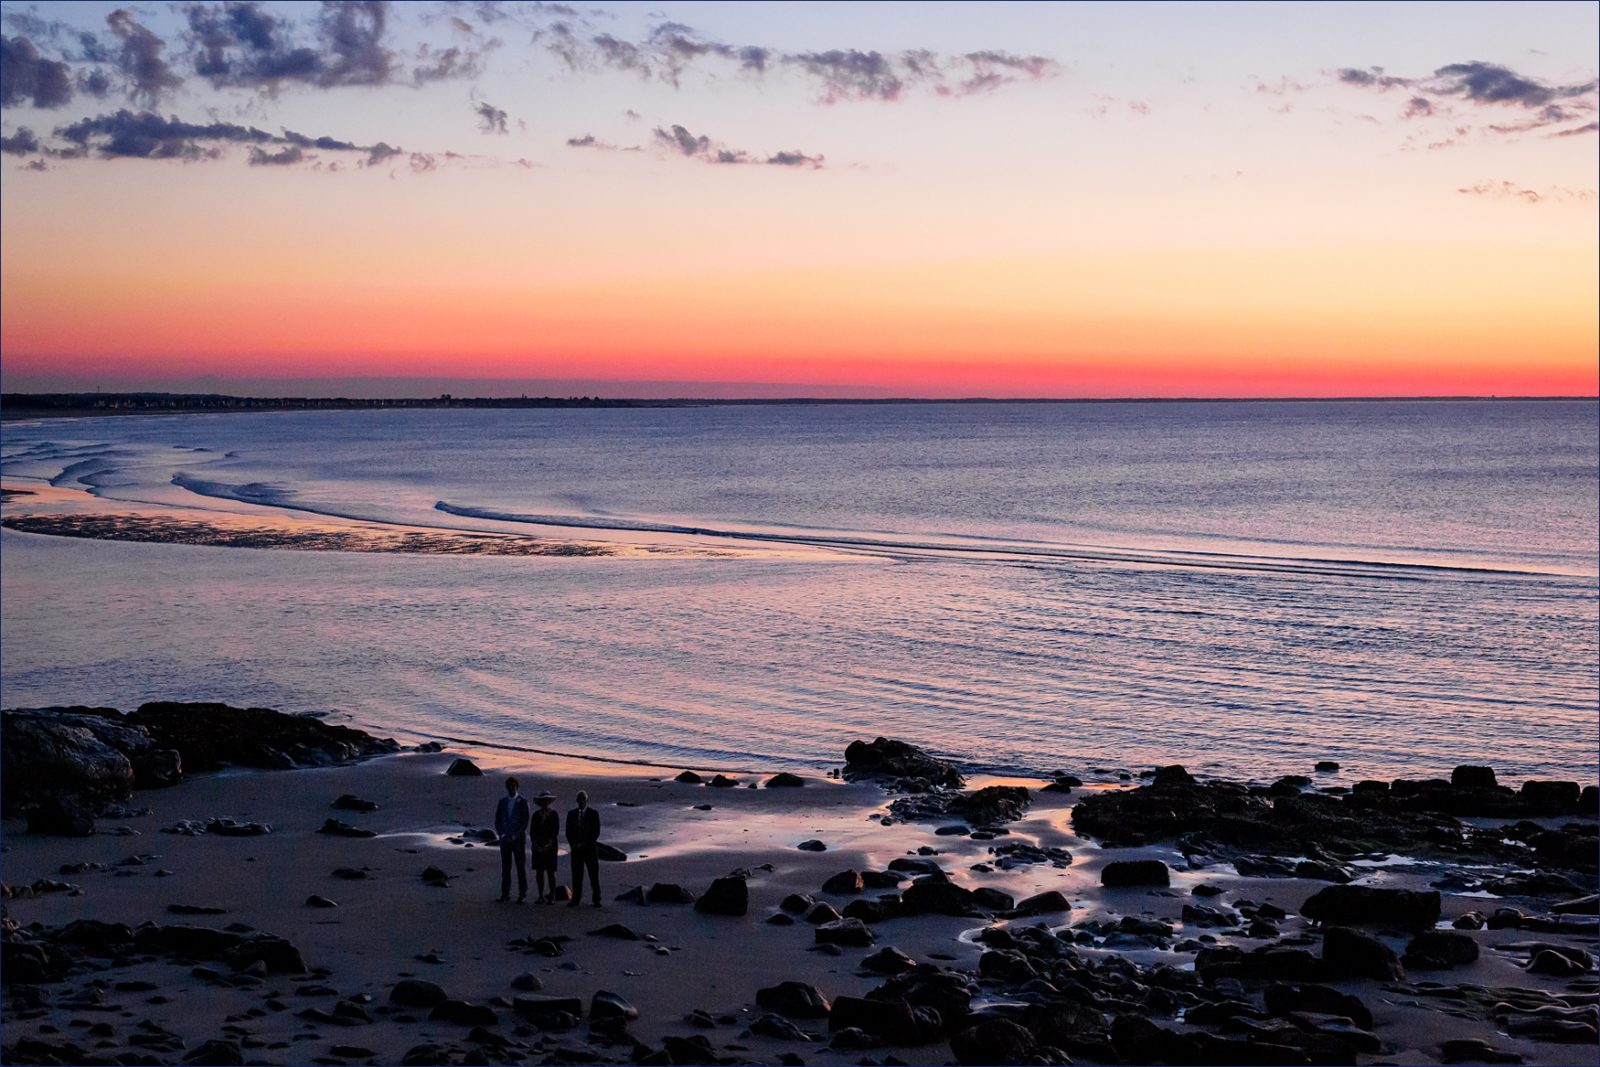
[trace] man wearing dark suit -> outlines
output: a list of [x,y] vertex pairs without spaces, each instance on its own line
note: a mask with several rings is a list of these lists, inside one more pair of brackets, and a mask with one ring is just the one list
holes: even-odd
[[572,873],[572,898],[568,906],[576,907],[581,903],[586,871],[592,884],[593,906],[601,907],[601,892],[598,869],[598,844],[600,832],[600,818],[597,811],[589,807],[587,793],[580,790],[576,795],[577,807],[568,813],[566,824],[566,834],[569,845]]
[[509,777],[505,783],[507,795],[498,802],[495,818],[495,828],[499,841],[501,856],[501,890],[498,902],[508,901],[513,862],[515,863],[519,892],[518,903],[524,903],[527,891],[526,834],[530,819],[530,810],[526,799],[519,794],[519,783],[515,777]]

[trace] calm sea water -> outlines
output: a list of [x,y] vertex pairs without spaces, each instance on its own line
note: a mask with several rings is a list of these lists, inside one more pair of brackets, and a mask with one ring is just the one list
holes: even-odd
[[[1465,760],[1493,762],[1505,774],[1596,778],[1598,593],[1597,417],[1595,403],[1332,403],[839,406],[329,413],[146,417],[8,424],[2,431],[6,485],[43,481],[178,512],[217,508],[290,519],[317,512],[376,521],[640,541],[681,538],[751,550],[733,558],[518,558],[383,556],[95,542],[4,532],[0,681],[6,706],[204,698],[343,714],[381,730],[694,766],[831,765],[851,738],[886,734],[911,738],[988,770],[1027,773],[1182,761],[1207,771],[1266,776],[1338,758],[1352,777],[1437,773]],[[857,561],[787,556],[767,548],[815,541],[861,548]]]

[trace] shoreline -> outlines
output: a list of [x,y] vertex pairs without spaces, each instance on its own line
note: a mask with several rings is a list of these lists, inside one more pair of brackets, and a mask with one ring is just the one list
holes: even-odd
[[[724,787],[679,782],[665,770],[454,747],[295,770],[230,769],[196,775],[164,789],[140,789],[94,837],[42,837],[6,819],[4,859],[8,937],[54,947],[75,959],[61,982],[17,983],[9,947],[5,1015],[8,1062],[42,1062],[68,1042],[89,1062],[132,1052],[175,1063],[215,1040],[211,1053],[268,1063],[641,1062],[817,1062],[1054,1062],[1052,1048],[1079,1062],[1172,1062],[1171,1055],[1300,1057],[1289,1032],[1342,1062],[1448,1062],[1446,1041],[1475,1041],[1537,1063],[1591,1063],[1596,982],[1592,966],[1561,976],[1528,972],[1529,944],[1593,950],[1593,912],[1534,929],[1561,896],[1488,893],[1464,878],[1492,873],[1433,853],[1343,860],[1356,886],[1427,893],[1441,881],[1440,932],[1473,942],[1476,958],[1444,971],[1396,962],[1385,978],[1327,971],[1331,925],[1306,918],[1307,900],[1340,883],[1245,866],[1217,843],[1194,852],[1204,806],[1226,783],[1183,783],[1170,769],[1127,785],[1030,787],[1020,811],[1005,806],[1019,780],[974,779],[959,792],[900,779],[846,782],[811,773],[801,788],[763,787],[767,773]],[[604,821],[602,838],[629,858],[602,864],[603,908],[496,904],[498,855],[470,832],[490,824],[503,773],[517,773],[528,796],[550,787],[564,813],[575,789],[587,786]],[[233,937],[286,939],[303,961],[243,968],[150,942],[132,953],[92,946],[98,926],[61,942],[61,932],[73,922],[252,928]],[[1190,831],[1120,848],[1085,830],[1080,806],[1142,826],[1107,803],[1162,795],[1184,789]],[[852,1013],[868,994],[944,1006],[959,986],[967,1012],[936,1027],[866,1032]],[[673,884],[704,900],[717,880],[741,869],[749,900],[742,916],[616,898]],[[1354,998],[1371,1019],[1332,1022],[1326,1006],[1285,1009],[1266,991],[1285,984]],[[794,892],[867,921],[839,925],[841,946],[822,952],[823,929],[780,907]],[[389,999],[402,980],[429,981],[474,1010],[417,1008]],[[1398,960],[1420,934],[1390,921],[1354,924],[1365,952],[1378,942]],[[1169,884],[1104,886],[1110,863],[1157,860]],[[216,819],[272,825],[257,837],[161,832]],[[932,798],[1005,819],[986,831],[978,818],[916,817]],[[1460,929],[1460,918],[1514,906],[1529,924]],[[864,967],[889,945],[923,965],[898,976]],[[832,1003],[831,1013],[773,992],[783,982],[806,983]],[[1026,897],[1061,892],[1071,910],[1011,913]],[[845,870],[869,874],[883,888],[823,889]],[[595,993],[619,995],[638,1018],[609,1021]],[[580,1010],[567,1019],[528,997],[577,998]],[[329,807],[343,793],[377,803],[368,814]],[[353,837],[317,832],[332,817],[376,836]],[[459,778],[444,773],[456,758],[472,759],[485,774]],[[1036,1036],[1020,1058],[1009,1024]],[[946,871],[946,877],[889,872],[891,865]],[[1575,815],[1523,821],[1554,829]],[[424,884],[424,869],[442,870],[444,886]],[[1478,1004],[1472,989],[1496,991],[1495,1002]],[[172,905],[221,913],[175,914]],[[559,882],[570,882],[564,845]]]

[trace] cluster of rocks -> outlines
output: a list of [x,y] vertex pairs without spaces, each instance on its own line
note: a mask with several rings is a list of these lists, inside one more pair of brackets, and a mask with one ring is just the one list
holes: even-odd
[[0,711],[0,805],[6,817],[25,816],[31,832],[83,836],[95,832],[94,820],[111,804],[127,800],[133,789],[170,786],[185,775],[236,766],[276,769],[328,765],[398,751],[396,742],[310,717],[257,708],[240,709],[219,703],[148,703],[128,714],[104,707],[62,707]]
[[[1349,859],[1391,853],[1462,860],[1472,858],[1594,873],[1599,852],[1594,822],[1572,823],[1553,829],[1526,820],[1510,827],[1487,828],[1463,824],[1458,817],[1596,815],[1600,803],[1595,786],[1580,790],[1576,783],[1528,781],[1518,793],[1496,784],[1490,768],[1459,767],[1451,780],[1361,782],[1345,793],[1307,791],[1309,779],[1292,777],[1264,787],[1225,781],[1198,781],[1179,765],[1157,770],[1148,784],[1131,790],[1101,792],[1083,797],[1073,810],[1073,828],[1116,848],[1172,839],[1197,867],[1222,858],[1233,859],[1242,875],[1310,878],[1340,883],[1352,880]],[[1572,882],[1551,891],[1571,895]],[[1286,862],[1276,854],[1308,857]]]

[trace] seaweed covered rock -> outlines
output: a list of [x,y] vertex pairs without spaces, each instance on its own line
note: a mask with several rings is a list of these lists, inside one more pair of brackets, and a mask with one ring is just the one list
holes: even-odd
[[965,819],[975,826],[987,826],[1015,821],[1023,816],[1031,802],[1031,795],[1026,787],[997,785],[983,788],[954,798],[948,806],[948,811]]
[[128,725],[113,708],[76,708],[14,709],[0,713],[0,785],[7,814],[19,813],[27,806],[70,795],[91,806],[127,799],[133,788],[173,784],[181,777],[182,763],[178,752],[157,743],[145,729]]
[[126,723],[144,728],[157,743],[178,750],[187,772],[213,771],[228,765],[272,769],[331,765],[400,750],[394,740],[377,738],[353,727],[325,723],[311,716],[286,714],[264,708],[237,708],[218,703],[149,702],[124,718]]
[[903,741],[879,737],[870,742],[854,741],[846,749],[843,775],[846,780],[883,779],[921,779],[931,786],[957,788],[964,786],[964,778],[950,762],[931,756],[918,747]]

